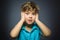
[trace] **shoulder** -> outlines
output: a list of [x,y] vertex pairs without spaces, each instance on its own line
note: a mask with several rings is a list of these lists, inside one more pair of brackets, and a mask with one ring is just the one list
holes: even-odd
[[36,22],[35,24],[34,22],[33,27],[34,28],[39,29],[39,28]]
[[36,24],[38,23],[34,23],[35,29],[36,27],[41,34],[42,32],[38,25]]

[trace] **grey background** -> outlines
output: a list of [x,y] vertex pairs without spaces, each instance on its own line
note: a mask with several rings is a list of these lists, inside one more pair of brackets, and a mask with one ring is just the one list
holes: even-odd
[[[25,2],[27,2],[27,0],[6,0],[1,3],[3,3],[2,8],[2,15],[1,13],[2,19],[2,20],[1,24],[2,22],[1,26],[2,25],[1,29],[2,27],[1,31],[2,29],[1,34],[4,34],[0,36],[3,37],[0,39],[5,40],[14,40],[16,39],[11,39],[9,35],[9,33],[13,27],[17,24],[20,19],[20,15],[21,9],[20,10],[21,5]],[[55,40],[58,38],[55,39],[55,35],[57,37],[56,34],[58,33],[55,33],[59,31],[57,29],[59,28],[55,26],[57,26],[56,22],[57,22],[56,14],[57,16],[56,12],[57,14],[56,10],[59,10],[57,8],[56,1],[48,0],[30,0],[28,1],[32,1],[35,2],[38,6],[39,4],[40,9],[39,14],[39,20],[40,20],[44,23],[51,29],[52,33],[51,37],[47,38],[45,38],[41,36],[41,40]]]

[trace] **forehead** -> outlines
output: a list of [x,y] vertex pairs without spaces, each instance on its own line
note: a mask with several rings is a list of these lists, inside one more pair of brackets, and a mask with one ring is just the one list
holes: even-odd
[[36,12],[32,10],[30,11],[25,11],[25,13],[35,13],[36,15]]

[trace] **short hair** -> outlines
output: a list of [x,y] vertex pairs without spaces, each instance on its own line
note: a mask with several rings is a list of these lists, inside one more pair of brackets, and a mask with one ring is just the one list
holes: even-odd
[[36,5],[37,4],[31,1],[27,1],[29,2],[24,2],[26,3],[22,4],[21,9],[21,11],[25,12],[26,11],[30,11],[35,10],[33,11],[38,12],[39,11],[39,7]]

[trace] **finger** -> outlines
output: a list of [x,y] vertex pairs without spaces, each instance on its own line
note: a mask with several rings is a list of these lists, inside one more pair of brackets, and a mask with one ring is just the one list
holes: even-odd
[[38,13],[36,15],[38,18]]
[[24,14],[25,13],[21,12],[21,16],[24,16]]

